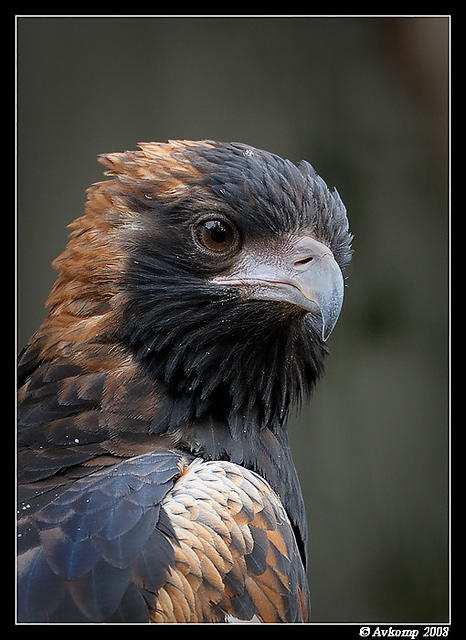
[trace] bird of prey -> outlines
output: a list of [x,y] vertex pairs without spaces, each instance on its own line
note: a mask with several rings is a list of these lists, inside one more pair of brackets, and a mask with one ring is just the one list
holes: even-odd
[[307,622],[311,616],[307,576],[307,529],[304,503],[286,432],[289,411],[306,399],[323,369],[327,339],[339,316],[343,298],[343,273],[353,253],[346,210],[336,190],[330,190],[308,162],[298,164],[242,143],[179,141],[140,143],[138,150],[98,156],[110,177],[89,187],[85,213],[72,223],[69,243],[53,264],[59,273],[49,296],[45,320],[21,352],[18,373],[18,439],[17,621],[22,622],[258,623]]

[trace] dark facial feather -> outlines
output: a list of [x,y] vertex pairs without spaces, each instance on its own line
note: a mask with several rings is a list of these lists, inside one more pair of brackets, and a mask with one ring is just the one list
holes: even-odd
[[209,142],[187,145],[172,171],[178,176],[184,163],[190,168],[191,192],[166,202],[166,191],[136,196],[134,188],[128,198],[128,207],[132,207],[138,219],[136,228],[127,232],[133,249],[121,282],[124,300],[119,327],[122,342],[128,346],[148,376],[165,382],[175,407],[156,427],[160,432],[177,430],[182,424],[211,416],[228,424],[233,437],[238,437],[238,432],[265,428],[280,429],[286,421],[290,407],[300,403],[321,373],[326,350],[314,318],[284,304],[242,300],[236,291],[209,283],[208,277],[222,272],[229,264],[207,259],[193,247],[190,229],[200,214],[221,212],[237,226],[245,243],[276,241],[290,234],[309,233],[328,244],[343,269],[351,255],[346,211],[337,193],[332,193],[307,162],[297,166],[277,156],[239,143],[223,144]]

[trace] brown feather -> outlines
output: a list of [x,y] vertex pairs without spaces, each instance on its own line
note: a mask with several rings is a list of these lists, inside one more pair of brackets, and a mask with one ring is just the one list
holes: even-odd
[[[227,462],[202,462],[196,459],[182,474],[171,493],[165,499],[163,505],[169,515],[178,543],[173,543],[175,554],[175,572],[187,579],[192,589],[195,600],[201,603],[186,621],[194,622],[205,621],[205,605],[206,599],[219,608],[209,614],[211,620],[218,620],[218,612],[235,617],[236,613],[230,606],[233,597],[241,597],[241,593],[226,585],[225,577],[229,574],[254,603],[254,614],[263,622],[287,621],[287,598],[298,599],[298,590],[306,589],[304,571],[296,584],[292,585],[289,577],[280,573],[274,565],[275,555],[272,548],[278,549],[286,559],[299,557],[291,526],[278,498],[265,481],[252,472]],[[250,527],[264,529],[269,546],[266,556],[266,569],[260,575],[250,575],[244,557],[255,552],[255,544]],[[156,611],[162,611],[167,593],[180,604],[181,593],[165,589],[161,601],[156,599]],[[261,512],[273,502],[275,513],[279,516],[281,529]],[[307,609],[300,595],[300,617],[303,622],[308,619]],[[173,608],[169,608],[165,622],[170,618]],[[193,496],[197,505],[193,509]]]

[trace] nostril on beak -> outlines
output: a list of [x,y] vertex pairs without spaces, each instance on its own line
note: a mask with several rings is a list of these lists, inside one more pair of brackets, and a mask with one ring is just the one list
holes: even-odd
[[306,265],[313,260],[313,256],[307,256],[303,258],[295,261],[294,264],[295,267],[305,266]]

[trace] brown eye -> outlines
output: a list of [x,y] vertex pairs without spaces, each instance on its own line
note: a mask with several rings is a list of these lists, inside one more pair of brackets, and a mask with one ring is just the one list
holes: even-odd
[[238,234],[235,228],[227,221],[220,219],[208,219],[199,223],[196,229],[196,238],[202,247],[216,253],[229,253],[238,245]]

